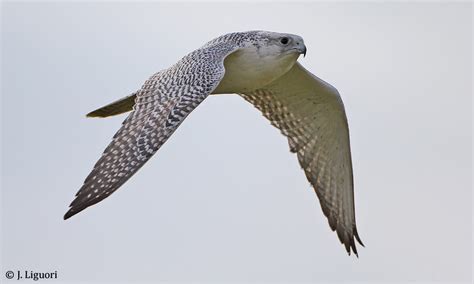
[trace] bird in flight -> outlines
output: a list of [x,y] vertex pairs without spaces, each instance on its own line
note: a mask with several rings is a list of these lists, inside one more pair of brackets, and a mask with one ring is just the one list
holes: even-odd
[[298,161],[318,197],[324,214],[328,219],[330,228],[337,233],[339,239],[349,254],[353,251],[357,256],[356,240],[363,246],[356,228],[352,169],[348,125],[343,103],[338,92],[334,87],[310,73],[297,62],[298,56],[306,54],[307,49],[302,38],[298,35],[261,31],[226,33],[185,56],[174,65],[151,76],[137,92],[89,113],[87,117],[107,117],[131,111],[79,190],[64,217],[66,219],[99,202],[117,190],[153,156],[192,111],[209,95],[235,93],[254,105],[288,139],[290,151],[297,154]]

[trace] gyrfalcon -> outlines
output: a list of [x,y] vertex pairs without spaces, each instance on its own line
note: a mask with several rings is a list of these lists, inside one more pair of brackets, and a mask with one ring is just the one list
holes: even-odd
[[288,139],[290,151],[296,154],[309,182],[314,188],[331,229],[335,231],[349,254],[353,251],[357,255],[355,239],[362,245],[356,228],[353,185],[353,177],[348,125],[343,103],[337,90],[332,86],[309,72],[296,61],[307,50],[302,37],[291,34],[261,31],[226,33],[187,55],[172,66],[153,75],[133,94],[89,113],[88,117],[106,117],[132,111],[128,116],[82,185],[64,218],[68,218],[107,197],[114,192],[144,165],[168,139],[190,113],[209,95],[236,93],[252,104]]

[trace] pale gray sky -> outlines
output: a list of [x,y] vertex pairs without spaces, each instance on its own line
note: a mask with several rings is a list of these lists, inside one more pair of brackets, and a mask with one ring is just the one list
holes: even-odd
[[[8,270],[58,271],[60,282],[197,282],[357,282],[414,281],[469,282],[471,278],[472,226],[471,148],[472,4],[410,3],[320,3],[280,4],[268,3],[200,4],[118,3],[18,3],[5,3],[2,10],[2,262],[1,281]],[[360,258],[348,257],[323,215],[316,197],[288,148],[286,140],[249,104],[237,96],[210,97],[194,111],[153,159],[114,195],[67,221],[61,219],[84,179],[125,116],[101,120],[84,118],[87,112],[135,91],[149,75],[174,63],[182,56],[223,33],[256,29],[294,33],[304,37],[308,50],[307,56],[299,60],[305,67],[338,88],[345,103],[350,126],[355,179],[357,220],[360,234],[367,247],[359,250]]]

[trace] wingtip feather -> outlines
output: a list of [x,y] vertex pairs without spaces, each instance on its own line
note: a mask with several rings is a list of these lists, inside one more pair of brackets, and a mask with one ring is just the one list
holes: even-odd
[[363,247],[365,247],[365,246],[360,238],[360,237],[357,230],[356,226],[354,226],[353,233],[354,236],[358,243]]

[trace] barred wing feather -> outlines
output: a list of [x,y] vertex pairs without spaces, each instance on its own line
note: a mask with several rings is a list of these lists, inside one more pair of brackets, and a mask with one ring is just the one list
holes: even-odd
[[323,212],[328,219],[331,230],[336,231],[340,240],[345,246],[348,253],[352,251],[357,255],[354,238],[362,245],[357,232],[355,217],[352,167],[347,119],[342,101],[337,90],[333,87],[315,76],[302,67],[299,63],[295,63],[291,70],[281,77],[263,88],[240,95],[261,111],[264,116],[288,138],[290,150],[297,154],[298,160],[307,178],[317,193]]

